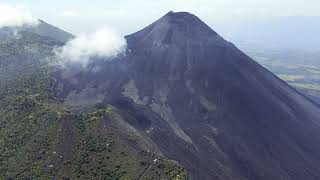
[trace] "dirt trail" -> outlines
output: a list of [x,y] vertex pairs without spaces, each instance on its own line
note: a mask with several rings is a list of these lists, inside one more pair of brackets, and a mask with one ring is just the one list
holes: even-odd
[[[136,180],[142,180],[145,175],[151,170],[154,165],[156,165],[159,161],[159,159],[157,158],[155,158],[145,171],[140,174]],[[153,151],[148,153],[153,154],[154,154],[156,155],[159,151],[156,145],[153,145]]]

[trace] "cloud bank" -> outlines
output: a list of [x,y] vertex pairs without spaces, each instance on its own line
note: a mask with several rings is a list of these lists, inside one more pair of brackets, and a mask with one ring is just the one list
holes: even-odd
[[115,57],[121,53],[125,51],[127,44],[125,38],[120,35],[114,31],[107,28],[103,28],[90,34],[82,34],[78,36],[70,41],[66,43],[66,45],[55,50],[57,55],[62,61],[62,63],[74,63],[81,64],[85,66],[87,65],[91,58],[97,57],[101,57],[110,58]]
[[31,12],[26,9],[22,7],[17,7],[4,4],[0,4],[0,28],[5,27],[16,27],[26,25],[36,25],[38,24],[38,20],[32,16]]

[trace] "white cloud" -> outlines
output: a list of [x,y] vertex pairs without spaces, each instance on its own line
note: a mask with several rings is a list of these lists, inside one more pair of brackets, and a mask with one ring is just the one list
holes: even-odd
[[126,39],[114,31],[107,28],[103,28],[91,34],[82,34],[70,41],[64,46],[60,48],[56,49],[56,53],[61,59],[63,63],[77,63],[86,66],[90,60],[90,58],[97,57],[101,57],[110,58],[115,57],[126,50]]
[[26,25],[36,25],[38,24],[38,20],[32,16],[31,12],[26,9],[27,8],[13,6],[5,4],[0,4],[0,28],[3,27],[14,27]]

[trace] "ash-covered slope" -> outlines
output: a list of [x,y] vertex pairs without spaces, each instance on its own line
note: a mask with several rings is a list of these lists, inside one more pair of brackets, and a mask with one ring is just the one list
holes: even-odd
[[128,42],[128,49],[126,55],[117,58],[113,61],[96,61],[88,66],[86,70],[59,71],[55,74],[56,86],[61,88],[56,94],[68,105],[79,110],[88,109],[96,104],[111,104],[121,110],[127,122],[144,138],[151,139],[153,143],[157,145],[157,152],[182,163],[186,167],[192,179],[224,179],[320,179],[320,111],[318,107],[284,82],[258,64],[239,50],[232,44],[226,41],[195,16],[185,12],[177,13],[170,12],[154,23],[142,30],[126,37]]

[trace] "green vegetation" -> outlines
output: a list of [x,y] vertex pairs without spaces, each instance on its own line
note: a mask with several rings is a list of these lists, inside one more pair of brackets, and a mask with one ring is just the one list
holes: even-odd
[[159,159],[159,168],[157,165],[154,169],[155,174],[147,175],[147,177],[155,176],[151,179],[173,179],[172,177],[180,174],[186,180],[186,174],[184,169],[176,163],[169,161],[154,154],[143,151],[136,151],[126,144],[120,137],[117,132],[111,124],[111,122],[115,116],[120,116],[115,108],[109,105],[107,108],[103,108],[95,112],[81,114],[77,124],[77,129],[79,134],[77,137],[79,138],[76,147],[75,155],[71,162],[76,179],[91,179],[95,178],[102,179],[135,179],[144,172],[148,165],[152,164],[154,159]]
[[0,141],[0,174],[6,177],[25,178],[30,178],[35,179],[40,178],[48,178],[53,175],[49,168],[49,163],[53,157],[52,150],[58,137],[59,124],[67,112],[60,104],[56,103],[50,94],[47,90],[48,74],[44,71],[39,71],[35,73],[27,73],[6,84],[7,86],[0,89],[1,93],[0,112],[0,136],[2,137]]
[[[117,109],[111,106],[101,107],[94,112],[75,114],[71,113],[64,105],[57,101],[50,91],[50,70],[48,66],[52,50],[51,41],[31,37],[30,41],[26,39],[7,40],[0,43],[0,147],[0,179],[12,178],[17,179],[99,179],[122,180],[133,180],[145,173],[144,179],[188,179],[183,167],[174,162],[149,152],[131,147],[119,133],[121,126],[116,127],[110,122],[118,120],[115,118],[122,118]],[[154,159],[158,159],[157,163],[153,165]],[[19,41],[19,47],[15,41]]]
[[[177,166],[177,163],[173,161],[163,160],[165,159],[159,159],[159,162],[153,167],[150,170],[143,179],[144,180],[162,179],[179,180],[183,180],[188,179],[186,171],[181,166]],[[163,172],[165,173],[160,173]]]
[[274,73],[279,77],[298,90],[308,97],[316,102],[320,103],[320,71],[320,65],[318,61],[319,57],[318,54],[309,53],[305,54],[304,53],[300,54],[299,52],[291,54],[292,53],[285,52],[286,54],[274,52],[264,53],[266,52],[258,53],[256,49],[254,52],[251,52],[253,57],[261,64],[268,69]]

